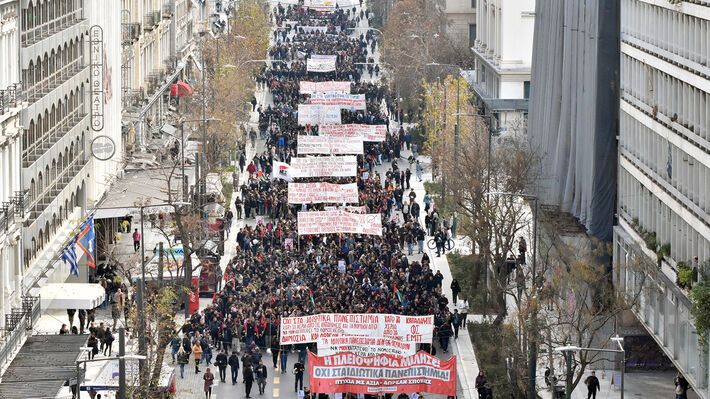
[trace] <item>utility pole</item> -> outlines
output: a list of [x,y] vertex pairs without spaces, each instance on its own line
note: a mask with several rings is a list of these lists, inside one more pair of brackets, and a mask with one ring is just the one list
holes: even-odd
[[[141,276],[138,280],[137,306],[139,322],[138,329],[139,355],[146,356],[147,354],[147,347],[145,327],[145,270],[144,219],[144,207],[140,206],[140,220],[141,238],[140,242],[141,250]],[[147,363],[145,359],[139,361],[139,365],[140,385],[143,386],[147,381]],[[143,388],[140,395],[142,399],[147,399],[147,392]]]
[[118,399],[126,399],[126,376],[125,353],[125,331],[124,327],[119,327],[119,380]]

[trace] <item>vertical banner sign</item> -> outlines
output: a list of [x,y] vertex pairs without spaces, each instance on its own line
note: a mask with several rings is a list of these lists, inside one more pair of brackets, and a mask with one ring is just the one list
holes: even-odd
[[104,124],[104,92],[103,63],[104,59],[103,32],[102,27],[95,25],[90,28],[89,37],[90,67],[90,88],[91,110],[91,128],[95,131],[102,131]]

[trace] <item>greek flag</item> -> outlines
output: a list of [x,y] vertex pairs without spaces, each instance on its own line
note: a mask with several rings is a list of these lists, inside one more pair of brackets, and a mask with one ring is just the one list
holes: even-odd
[[76,241],[72,240],[63,251],[62,259],[65,264],[69,264],[71,268],[70,274],[72,274],[78,277],[79,275],[78,263],[76,253],[75,242]]

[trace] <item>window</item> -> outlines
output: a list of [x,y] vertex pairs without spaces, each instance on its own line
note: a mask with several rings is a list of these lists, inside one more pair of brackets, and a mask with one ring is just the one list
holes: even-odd
[[[469,24],[469,47],[473,47],[476,39],[476,24]],[[474,1],[476,0],[472,0]]]
[[472,9],[476,9],[476,0],[471,0],[471,7]]
[[530,81],[524,81],[524,97],[525,99],[529,99],[530,93]]

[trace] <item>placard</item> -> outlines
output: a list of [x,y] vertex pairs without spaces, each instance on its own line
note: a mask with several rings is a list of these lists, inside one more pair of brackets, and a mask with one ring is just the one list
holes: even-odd
[[353,94],[331,93],[326,94],[312,94],[310,100],[310,104],[316,105],[333,106],[338,106],[342,109],[359,110],[366,110],[366,99],[364,94]]
[[[377,356],[385,354],[397,357],[404,357],[414,355],[417,349],[417,343],[395,340],[388,338],[367,337],[353,336],[346,336],[342,337],[320,337],[317,342],[318,354],[324,356],[347,352],[351,352],[359,356],[368,357]],[[345,273],[345,266],[340,273]]]
[[298,155],[326,154],[337,155],[362,155],[364,152],[364,144],[362,140],[357,139],[322,136],[308,136],[302,135],[298,136],[297,147],[297,151]]
[[[434,315],[416,316],[370,313],[324,313],[320,314],[298,317],[282,317],[280,325],[280,343],[284,345],[296,343],[308,343],[317,342],[319,338],[330,338],[346,336],[354,336],[376,338],[387,338],[404,342],[431,343],[433,338],[434,322]],[[313,212],[300,212],[299,215],[303,213],[315,213]]]
[[301,81],[299,89],[300,94],[323,94],[334,93],[351,94],[351,82],[343,81],[335,81],[317,82]]
[[298,124],[302,126],[311,125],[333,124],[337,125],[341,123],[341,108],[338,106],[329,106],[305,104],[300,104],[298,107]]
[[338,185],[324,182],[318,182],[316,183],[289,183],[288,188],[288,200],[289,204],[332,203],[358,203],[358,188],[356,183]]
[[386,125],[378,125],[348,124],[344,125],[338,124],[321,124],[319,128],[319,135],[334,137],[339,137],[360,138],[366,141],[380,142],[385,141],[387,133],[387,129]]
[[312,55],[307,61],[307,72],[332,72],[336,70],[336,64],[337,56],[333,55],[323,56],[325,55]]
[[349,352],[327,356],[317,356],[309,352],[308,358],[309,376],[309,384],[312,391],[320,393],[356,393],[360,394],[403,393],[423,392],[448,396],[456,396],[456,356],[452,356],[449,360],[443,361],[421,350],[414,355],[402,358],[398,358],[388,355],[382,355],[374,357],[363,357]]
[[356,176],[357,170],[357,157],[348,155],[347,156],[329,157],[293,157],[289,168],[290,176],[294,178],[317,177],[351,177]]
[[348,233],[382,236],[382,218],[380,214],[361,214],[351,213],[340,210],[334,211],[322,211],[298,212],[298,235],[327,234]]

